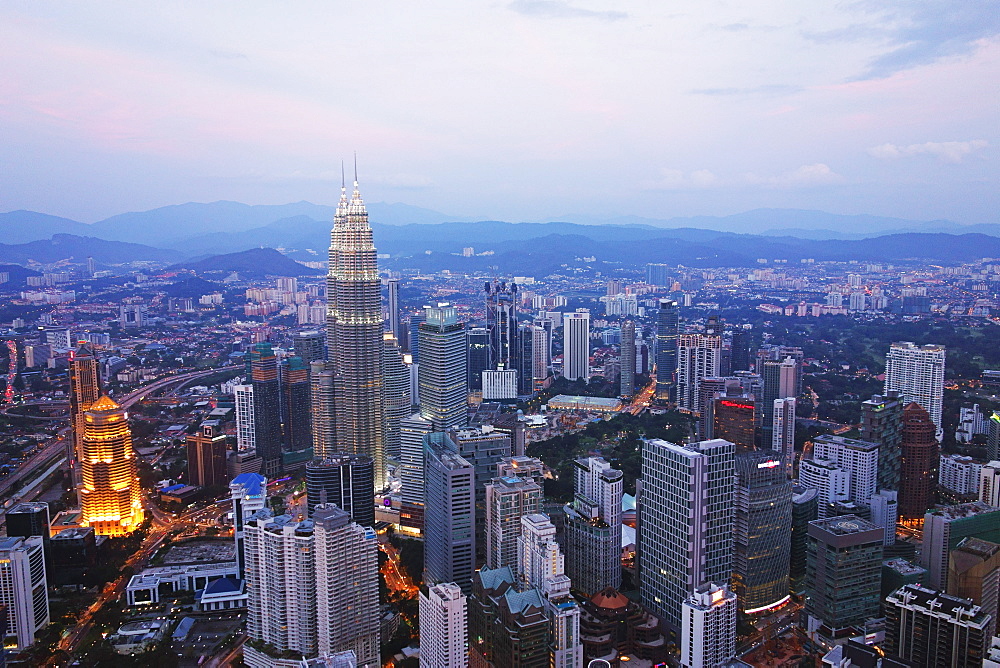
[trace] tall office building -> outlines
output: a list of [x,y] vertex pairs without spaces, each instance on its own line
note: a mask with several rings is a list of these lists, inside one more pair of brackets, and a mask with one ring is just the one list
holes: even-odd
[[314,512],[315,567],[317,582],[317,638],[318,653],[322,656],[353,650],[360,665],[378,666],[380,662],[380,623],[378,560],[378,543],[374,530],[351,521],[348,514],[336,506],[330,504],[318,506]]
[[819,633],[828,638],[841,637],[845,631],[860,629],[867,620],[878,616],[880,601],[880,585],[884,530],[854,515],[844,515],[810,522],[808,530],[807,578],[808,593],[805,611],[810,616],[809,630],[822,628]]
[[1000,459],[1000,411],[993,411],[987,420],[987,460],[996,460]]
[[293,335],[293,348],[296,356],[298,357],[307,365],[317,361],[326,361],[325,333],[313,330],[301,332]]
[[[755,435],[757,420],[755,398],[751,395],[744,396],[718,396],[707,402],[705,408],[707,415],[703,416],[704,434],[705,438],[719,438],[733,442],[738,452],[755,450]],[[706,391],[708,383],[702,382],[702,392]]]
[[486,283],[484,288],[485,300],[486,328],[489,334],[490,347],[488,369],[517,369],[519,352],[517,343],[518,335],[518,316],[517,311],[518,287],[515,282],[496,281]]
[[338,451],[371,456],[375,465],[375,490],[380,491],[386,487],[387,464],[385,454],[382,363],[383,345],[383,318],[381,304],[381,288],[373,239],[366,209],[355,179],[353,195],[349,201],[344,187],[336,212],[331,238],[327,284],[327,337],[330,368],[334,373],[335,393],[335,425]]
[[878,444],[825,433],[816,437],[813,441],[813,459],[831,461],[842,469],[850,473],[850,485],[849,500],[859,504],[867,504],[875,493],[877,486]]
[[944,346],[931,344],[919,346],[911,342],[896,342],[891,344],[886,360],[885,385],[886,394],[892,390],[897,390],[904,405],[915,402],[927,411],[936,428],[936,435],[939,441],[943,433],[942,416],[946,350]]
[[319,361],[310,363],[310,398],[313,453],[315,457],[324,458],[335,453],[336,443],[336,438],[334,418],[334,373],[327,369],[325,362]]
[[7,619],[5,645],[9,649],[21,650],[33,644],[37,633],[49,623],[50,619],[43,540],[39,535],[26,538],[18,537],[0,537],[0,605],[6,607]]
[[797,387],[800,371],[800,362],[793,357],[789,356],[780,360],[766,359],[760,362],[761,366],[759,370],[762,380],[762,392],[759,398],[760,424],[760,434],[759,443],[764,447],[769,447],[774,441],[774,401],[778,399],[793,398],[798,395]]
[[475,492],[477,549],[484,557],[486,524],[486,485],[496,474],[498,463],[506,460],[512,455],[511,442],[513,438],[507,433],[484,423],[481,427],[460,429],[450,428],[444,434],[441,442],[473,465],[475,473]]
[[388,331],[398,341],[401,335],[399,301],[399,279],[395,278],[390,278],[387,282],[387,301],[388,317],[387,321]]
[[877,443],[879,447],[878,478],[879,489],[899,490],[902,437],[902,419],[903,403],[897,390],[888,391],[885,396],[875,395],[870,399],[862,402],[861,440]]
[[926,583],[929,588],[939,591],[944,591],[947,583],[950,553],[966,538],[972,537],[1000,544],[1000,508],[992,507],[977,501],[967,503],[951,506],[938,507],[926,514],[923,523],[923,540],[920,565],[927,570]]
[[384,400],[385,404],[384,412],[386,421],[385,434],[386,452],[387,456],[398,460],[401,454],[401,421],[411,414],[412,404],[410,393],[410,384],[409,371],[404,362],[398,341],[391,334],[385,333],[384,339],[383,374],[385,386]]
[[253,388],[253,384],[242,384],[233,387],[236,409],[237,447],[239,452],[255,451],[256,447],[255,442]]
[[468,384],[470,390],[479,391],[483,390],[482,375],[485,370],[490,369],[490,344],[489,331],[482,327],[473,327],[466,332]]
[[700,387],[702,379],[709,377],[719,377],[721,370],[721,361],[722,341],[721,336],[696,334],[685,334],[678,337],[677,368],[677,406],[690,411],[701,411]]
[[987,633],[990,637],[996,634],[1000,612],[1000,544],[973,538],[964,538],[950,554],[947,587],[947,593],[952,596],[970,600],[992,617]]
[[580,641],[580,608],[570,593],[570,581],[564,572],[564,559],[559,545],[555,540],[556,529],[546,514],[531,514],[521,518],[522,533],[519,542],[520,579],[526,591],[536,590],[541,593],[544,603],[544,608],[550,622],[550,641],[551,665],[555,668],[575,668],[583,665],[583,647]]
[[281,448],[281,389],[279,383],[277,359],[269,343],[256,343],[250,352],[250,360],[253,394],[254,439],[257,453],[262,459],[263,472],[268,478],[275,479],[279,476],[282,467]]
[[527,331],[531,333],[531,356],[532,391],[538,391],[545,388],[552,374],[551,367],[551,330],[543,325],[537,323],[530,326]]
[[10,537],[22,537],[41,536],[47,540],[50,535],[50,516],[48,502],[20,502],[5,511],[3,515],[6,528],[6,534]]
[[805,487],[817,490],[818,518],[823,519],[829,516],[833,504],[850,501],[851,477],[850,471],[844,469],[832,461],[814,458],[800,461],[798,481]]
[[886,623],[884,648],[887,654],[897,656],[914,666],[968,668],[981,667],[990,642],[988,631],[991,624],[991,615],[969,600],[955,597],[913,584],[908,584],[889,595],[885,602]]
[[656,368],[656,398],[662,402],[668,402],[674,400],[676,389],[677,357],[678,353],[677,348],[679,333],[679,322],[678,307],[675,301],[667,299],[660,299],[656,315],[656,348],[655,352]]
[[282,430],[282,440],[285,451],[300,452],[313,446],[313,440],[311,423],[310,382],[310,366],[301,358],[296,356],[283,361],[280,377],[282,396],[281,408]]
[[631,398],[635,392],[636,355],[635,334],[635,322],[627,321],[622,326],[622,336],[620,358],[621,370],[619,394],[625,398]]
[[738,371],[750,371],[753,356],[752,355],[753,337],[750,331],[741,329],[733,331],[731,342],[731,353],[730,370],[733,374]]
[[792,523],[792,485],[785,475],[781,457],[776,451],[764,450],[737,454],[735,460],[737,479],[735,500],[733,584],[744,614],[753,615],[771,610],[789,601],[789,570]]
[[578,312],[563,314],[563,376],[568,380],[581,380],[588,381],[590,377],[589,361],[590,357],[590,312]]
[[883,528],[884,532],[883,544],[887,546],[894,545],[896,540],[896,529],[898,522],[898,493],[894,490],[880,490],[870,499],[869,506],[872,523]]
[[980,470],[979,481],[979,500],[988,505],[996,507],[1000,507],[1000,461],[994,460],[982,466]]
[[204,487],[211,487],[227,485],[229,481],[226,467],[227,445],[226,435],[220,432],[217,423],[202,423],[197,432],[188,436],[186,440],[188,471],[188,484]]
[[928,412],[915,402],[908,404],[903,411],[903,421],[901,451],[901,480],[899,490],[899,511],[901,521],[909,526],[919,528],[925,514],[934,504],[938,463],[938,444],[935,427]]
[[81,479],[81,455],[83,438],[85,430],[83,414],[100,396],[100,375],[97,355],[90,344],[84,344],[72,353],[69,366],[70,384],[70,424],[73,436],[67,441],[67,460],[70,464],[73,485],[79,487]]
[[334,504],[349,514],[354,522],[366,527],[375,527],[375,506],[373,486],[374,469],[372,459],[365,455],[337,454],[321,459],[315,459],[306,465],[306,485],[308,516],[312,517],[316,508],[323,504]]
[[466,592],[471,592],[473,574],[476,560],[475,528],[475,467],[444,443],[445,434],[438,432],[428,436],[425,442],[425,472],[424,543],[425,547],[424,578],[427,583],[456,583]]
[[486,542],[486,563],[488,568],[497,569],[507,566],[517,570],[518,541],[521,531],[521,518],[527,515],[542,512],[543,494],[541,487],[532,478],[500,477],[486,485],[486,503],[487,511],[485,536]]
[[736,653],[737,597],[726,584],[705,583],[695,588],[682,606],[681,661],[682,668],[722,668],[729,665]]
[[798,596],[803,595],[805,591],[807,568],[808,527],[810,522],[818,519],[818,493],[816,489],[799,485],[793,485],[789,575],[791,592]]
[[467,598],[459,586],[453,583],[444,583],[428,587],[426,594],[421,590],[419,599],[420,663],[428,668],[466,668],[469,664],[469,647]]
[[84,434],[81,451],[82,471],[82,486],[80,492],[82,515],[82,522],[93,529],[97,535],[120,536],[133,532],[143,520],[144,515],[135,454],[126,412],[107,396],[102,396],[84,412]]
[[422,531],[424,524],[424,499],[425,495],[424,484],[424,438],[433,432],[433,425],[418,414],[413,414],[401,421],[400,434],[401,447],[400,462],[397,474],[400,480],[401,488],[400,525],[413,533]]
[[613,469],[603,458],[591,457],[574,461],[575,491],[574,500],[564,508],[565,516],[566,572],[572,582],[573,589],[588,597],[607,588],[619,589],[621,585],[621,554],[623,475],[621,471]]
[[682,605],[698,585],[707,582],[725,582],[731,577],[733,549],[733,498],[735,491],[734,444],[720,439],[694,443],[683,446],[656,439],[644,442],[642,463],[642,486],[638,501],[638,564],[641,583],[640,594],[643,605],[674,630],[680,630]]
[[671,285],[670,270],[670,265],[659,263],[648,263],[646,266],[646,283],[650,285],[667,287]]
[[245,527],[255,513],[265,508],[267,504],[267,478],[257,473],[242,473],[234,478],[230,484],[230,493],[233,506],[233,520],[237,570],[239,579],[245,579],[246,554],[245,549]]
[[466,338],[464,323],[458,321],[456,307],[446,303],[441,303],[434,307],[425,307],[425,320],[419,327],[421,358],[419,369],[419,399],[421,416],[432,423],[436,432],[450,427],[464,425],[467,419],[467,401]]
[[774,399],[773,406],[772,433],[771,449],[781,454],[785,475],[790,478],[794,476],[795,450],[796,398]]

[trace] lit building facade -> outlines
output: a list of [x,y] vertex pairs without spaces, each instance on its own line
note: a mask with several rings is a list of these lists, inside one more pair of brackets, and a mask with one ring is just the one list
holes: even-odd
[[946,350],[944,346],[931,344],[917,345],[912,342],[893,342],[886,357],[885,392],[897,390],[904,405],[916,402],[928,413],[936,428],[936,435],[939,441],[943,434],[942,415],[945,369]]
[[81,448],[82,480],[80,491],[82,522],[94,529],[96,534],[114,537],[127,534],[138,528],[144,517],[136,460],[126,412],[106,395],[93,402],[84,414],[84,435]]

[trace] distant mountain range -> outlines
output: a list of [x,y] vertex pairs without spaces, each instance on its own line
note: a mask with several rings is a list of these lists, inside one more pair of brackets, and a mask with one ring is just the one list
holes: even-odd
[[63,233],[56,233],[49,239],[39,240],[18,244],[0,243],[0,261],[24,265],[33,261],[44,264],[54,263],[63,260],[72,260],[78,263],[84,263],[88,257],[93,257],[99,264],[118,264],[135,261],[172,262],[183,258],[184,254],[172,249],[156,248],[140,244],[106,240]]
[[322,270],[309,268],[287,257],[276,250],[269,248],[256,248],[245,251],[212,256],[173,265],[167,268],[168,271],[189,270],[199,274],[221,273],[226,274],[237,272],[242,278],[262,278],[266,276],[316,276],[324,274]]

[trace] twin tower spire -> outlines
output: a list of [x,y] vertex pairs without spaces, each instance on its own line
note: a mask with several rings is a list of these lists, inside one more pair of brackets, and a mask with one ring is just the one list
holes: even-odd
[[354,159],[354,170],[353,193],[350,201],[347,196],[345,168],[342,160],[342,191],[341,196],[336,213],[338,219],[352,214],[356,215],[363,214],[367,215],[364,203],[360,195],[357,171],[357,157],[355,152]]

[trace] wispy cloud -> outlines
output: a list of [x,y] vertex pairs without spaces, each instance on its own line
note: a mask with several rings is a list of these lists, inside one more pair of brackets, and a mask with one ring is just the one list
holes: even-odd
[[845,178],[831,169],[828,165],[820,163],[809,165],[804,165],[793,170],[772,176],[760,176],[752,173],[745,176],[746,182],[752,185],[761,185],[776,188],[797,188],[837,184],[845,182]]
[[887,143],[867,149],[870,156],[881,159],[895,159],[923,155],[928,155],[949,163],[959,163],[967,155],[987,146],[988,142],[981,139],[967,141],[935,142],[928,142],[903,146]]
[[550,18],[591,18],[606,21],[622,20],[628,18],[628,14],[622,11],[610,10],[599,11],[575,7],[566,2],[558,0],[516,0],[508,5],[511,10],[522,15]]
[[704,169],[686,173],[680,170],[670,169],[661,169],[659,177],[644,182],[639,185],[645,190],[683,190],[708,188],[716,185],[721,182],[716,175],[708,170]]

